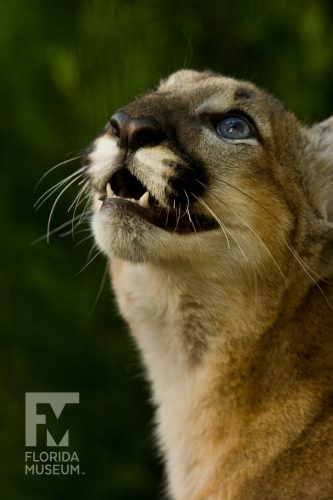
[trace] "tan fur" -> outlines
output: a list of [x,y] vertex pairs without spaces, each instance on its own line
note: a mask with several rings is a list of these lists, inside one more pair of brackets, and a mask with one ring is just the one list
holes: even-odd
[[[192,212],[216,216],[223,228],[182,235],[159,228],[137,217],[121,217],[111,211],[95,211],[93,227],[97,243],[110,260],[113,285],[120,308],[141,351],[152,387],[156,407],[157,437],[165,458],[170,496],[176,500],[333,499],[333,294],[330,282],[333,270],[333,119],[307,129],[273,97],[251,84],[213,74],[181,71],[161,83],[159,88],[123,108],[132,117],[152,115],[164,126],[171,123],[181,143],[202,162],[207,172],[207,187],[199,201],[194,200],[191,205]],[[163,144],[139,149],[132,157],[128,168],[163,205],[167,207],[166,182],[176,171],[175,162],[183,163],[167,137]],[[240,108],[254,119],[263,140],[250,139],[231,144],[197,121],[202,114],[223,112]],[[102,193],[107,180],[126,158],[109,129],[94,144],[88,169],[96,198]]]

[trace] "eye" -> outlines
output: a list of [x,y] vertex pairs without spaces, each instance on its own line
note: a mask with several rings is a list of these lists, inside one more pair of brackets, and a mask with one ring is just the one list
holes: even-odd
[[229,116],[220,121],[216,125],[216,130],[219,135],[225,138],[237,140],[238,139],[245,139],[252,138],[254,135],[251,127],[246,119],[236,116]]

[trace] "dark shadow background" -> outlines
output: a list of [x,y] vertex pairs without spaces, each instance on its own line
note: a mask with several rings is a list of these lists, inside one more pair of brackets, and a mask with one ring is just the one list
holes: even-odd
[[[328,0],[258,1],[195,0],[191,2],[148,0],[30,0],[3,0],[0,4],[1,177],[0,188],[1,253],[0,420],[0,497],[5,500],[68,499],[104,500],[154,499],[159,497],[162,473],[152,439],[152,408],[148,405],[149,395],[138,356],[118,315],[107,284],[92,313],[88,316],[97,296],[104,271],[105,261],[100,256],[78,275],[78,271],[85,265],[92,239],[76,246],[88,233],[79,233],[75,238],[54,236],[49,243],[30,244],[45,233],[48,217],[55,195],[36,213],[33,203],[48,188],[81,166],[79,161],[67,163],[50,174],[35,191],[34,186],[47,169],[83,150],[104,125],[114,110],[156,83],[160,78],[181,67],[207,68],[230,75],[251,80],[278,96],[306,122],[321,120],[333,113],[333,6]],[[71,448],[78,452],[85,475],[80,477],[25,477],[24,472],[24,393],[28,391],[80,391],[81,403],[72,413],[69,423]],[[59,202],[51,224],[53,229],[71,218],[68,208],[77,191],[76,187]]]

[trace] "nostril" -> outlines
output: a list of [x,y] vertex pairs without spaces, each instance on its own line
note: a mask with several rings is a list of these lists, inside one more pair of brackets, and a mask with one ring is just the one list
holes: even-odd
[[137,147],[141,147],[147,145],[151,146],[160,142],[160,135],[156,129],[148,126],[144,127],[133,129],[133,131],[129,136],[129,141],[132,146]]
[[109,121],[110,126],[113,134],[114,135],[117,137],[120,137],[120,128],[118,123],[115,118],[111,118]]
[[125,113],[121,111],[117,111],[116,113],[112,115],[109,121],[113,135],[121,140],[119,141],[126,141],[127,130],[128,122],[129,118],[128,117]]
[[141,147],[158,145],[165,137],[160,127],[160,124],[152,117],[139,117],[135,118],[128,116],[124,111],[118,111],[111,117],[109,121],[112,132],[113,135],[118,138],[118,143],[120,147],[124,147],[134,151]]
[[139,118],[131,121],[128,126],[127,137],[128,149],[135,150],[139,148],[144,147],[154,146],[160,143],[165,137],[160,128],[159,124],[152,119],[148,118]]

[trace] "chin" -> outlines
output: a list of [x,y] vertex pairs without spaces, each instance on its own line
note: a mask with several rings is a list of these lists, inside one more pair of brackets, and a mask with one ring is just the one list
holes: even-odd
[[135,263],[145,263],[173,265],[191,263],[211,259],[214,255],[220,258],[225,244],[219,230],[194,234],[181,234],[163,229],[146,220],[137,213],[125,206],[104,205],[100,210],[95,213],[92,219],[92,227],[96,242],[102,252],[110,259],[116,258]]
[[95,238],[98,245],[102,252],[109,258],[118,258],[136,263],[142,263],[148,261],[155,260],[158,253],[157,247],[161,244],[159,240],[159,231],[150,224],[138,217],[135,219],[124,210],[114,209],[108,207],[101,210],[95,214],[92,220],[92,226]]

